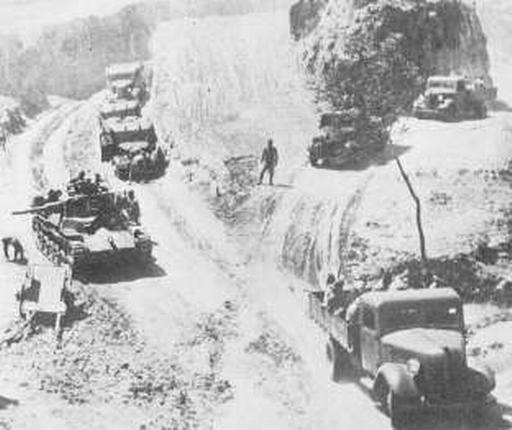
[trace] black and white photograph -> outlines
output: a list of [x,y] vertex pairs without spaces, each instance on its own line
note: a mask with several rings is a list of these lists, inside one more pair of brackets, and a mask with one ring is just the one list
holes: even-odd
[[0,430],[512,430],[512,0],[0,0]]

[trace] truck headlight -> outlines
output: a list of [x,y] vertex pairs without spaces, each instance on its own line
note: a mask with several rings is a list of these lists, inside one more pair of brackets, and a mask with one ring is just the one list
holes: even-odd
[[406,364],[407,365],[407,369],[409,372],[410,373],[415,376],[416,375],[419,373],[421,364],[420,363],[417,359],[413,358],[411,359],[409,359]]

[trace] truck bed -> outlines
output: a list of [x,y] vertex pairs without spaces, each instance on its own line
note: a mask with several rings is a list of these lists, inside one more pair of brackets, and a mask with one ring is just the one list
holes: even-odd
[[347,348],[348,346],[348,326],[345,320],[340,316],[336,316],[328,312],[326,308],[323,304],[324,292],[322,291],[308,292],[308,316],[328,334],[338,341],[338,342],[342,347]]

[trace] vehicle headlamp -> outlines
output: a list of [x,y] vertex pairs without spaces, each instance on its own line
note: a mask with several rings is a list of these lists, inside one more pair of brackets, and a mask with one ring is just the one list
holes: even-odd
[[407,365],[407,369],[412,375],[416,375],[419,373],[421,364],[420,363],[417,359],[413,358],[411,359],[409,359],[406,364]]

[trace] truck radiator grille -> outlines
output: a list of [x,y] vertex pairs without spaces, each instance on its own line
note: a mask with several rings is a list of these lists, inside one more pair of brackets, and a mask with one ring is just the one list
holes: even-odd
[[432,400],[457,401],[463,399],[466,395],[465,388],[465,377],[464,373],[465,367],[452,353],[447,353],[441,363],[433,364],[427,367],[425,374],[425,393],[427,397]]

